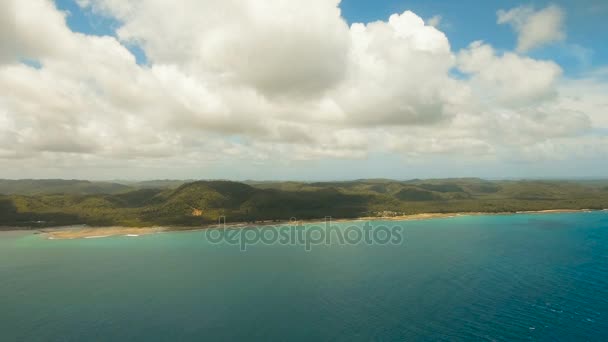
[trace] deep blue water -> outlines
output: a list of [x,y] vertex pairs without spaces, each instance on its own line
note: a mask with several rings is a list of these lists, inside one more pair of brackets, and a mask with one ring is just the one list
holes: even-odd
[[460,217],[422,221],[372,223],[403,226],[404,242],[400,245],[343,245],[315,246],[309,253],[300,245],[255,245],[242,252],[235,246],[210,244],[201,232],[159,234],[148,236],[77,240],[45,240],[42,236],[19,233],[0,233],[0,341],[119,341],[283,340],[306,341],[322,340],[437,341],[608,341],[608,212]]

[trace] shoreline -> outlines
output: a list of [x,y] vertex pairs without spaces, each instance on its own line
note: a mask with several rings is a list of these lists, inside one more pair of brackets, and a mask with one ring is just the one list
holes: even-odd
[[[150,227],[123,227],[119,226],[101,227],[76,226],[49,228],[29,230],[35,234],[44,234],[48,240],[94,239],[119,236],[130,237],[136,237],[153,234],[176,232],[189,232],[217,228],[219,224],[208,224],[208,225],[189,227],[166,227],[162,226]],[[377,220],[394,221],[411,221],[450,218],[468,216],[481,216],[531,214],[569,213],[603,211],[608,211],[608,209],[550,209],[546,210],[492,213],[486,212],[467,212],[445,213],[425,213],[397,216],[375,217],[368,217],[337,219],[332,219],[333,222],[353,222]],[[294,221],[262,222],[256,223],[246,223],[242,222],[224,224],[227,228],[239,228],[243,229],[257,227],[290,224]],[[310,220],[300,220],[294,222],[299,224],[324,223],[325,219],[312,219]]]

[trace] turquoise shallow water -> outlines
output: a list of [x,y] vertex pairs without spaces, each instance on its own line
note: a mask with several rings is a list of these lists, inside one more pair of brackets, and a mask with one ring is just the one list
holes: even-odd
[[49,241],[40,236],[21,233],[0,233],[0,341],[144,341],[261,340],[511,341],[516,340],[551,341],[608,341],[608,212],[588,213],[463,217],[422,221],[373,223],[403,226],[404,243],[396,246],[342,245],[316,246],[308,253],[302,246],[254,245],[242,253],[237,246],[210,244],[201,232],[160,234],[135,238],[123,237],[100,239]]

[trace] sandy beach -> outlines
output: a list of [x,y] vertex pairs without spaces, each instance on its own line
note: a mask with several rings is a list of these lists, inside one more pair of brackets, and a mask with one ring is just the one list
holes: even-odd
[[[108,227],[69,227],[47,228],[39,231],[45,234],[47,238],[52,240],[65,239],[100,238],[115,236],[124,236],[135,237],[166,232],[192,231],[201,230],[212,228],[217,228],[218,224],[210,224],[210,225],[190,227],[122,227],[118,226]],[[424,213],[400,216],[378,217],[369,217],[338,219],[332,219],[333,222],[354,222],[376,220],[400,221],[424,220],[468,216],[493,215],[531,214],[558,213],[589,212],[594,210],[588,209],[582,209],[578,210],[568,209],[550,209],[552,210],[527,211],[498,213],[476,212],[444,213]],[[253,224],[247,223],[228,223],[224,227],[237,228],[244,228],[260,226],[293,224],[293,222],[287,221],[277,222],[267,221]],[[322,219],[314,220],[298,220],[297,223],[308,224],[326,222]]]
[[[582,212],[586,212],[595,211],[591,209],[553,209],[551,210],[530,211],[519,211],[516,213],[521,214],[525,214],[544,213],[563,213]],[[600,211],[607,210],[605,209],[604,209]]]
[[134,237],[167,231],[167,229],[163,227],[145,227],[141,228],[133,227],[81,227],[77,228],[71,227],[66,227],[62,228],[50,228],[42,230],[49,239],[69,239],[92,238],[100,238],[114,236],[127,236]]

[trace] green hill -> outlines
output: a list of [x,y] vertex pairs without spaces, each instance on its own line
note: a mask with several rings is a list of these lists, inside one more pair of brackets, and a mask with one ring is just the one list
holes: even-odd
[[[384,180],[361,180],[345,182],[261,182],[199,181],[184,184],[180,186],[159,188],[128,186],[112,183],[77,181],[4,181],[5,194],[0,196],[0,226],[42,227],[72,224],[140,226],[162,225],[193,226],[217,221],[220,216],[225,216],[228,222],[247,222],[299,219],[310,219],[326,217],[347,218],[367,216],[396,215],[435,212],[439,213],[462,212],[506,212],[553,209],[608,209],[608,192],[604,181],[490,181],[471,178],[451,179],[398,181]],[[171,181],[163,181],[165,185],[177,183]]]

